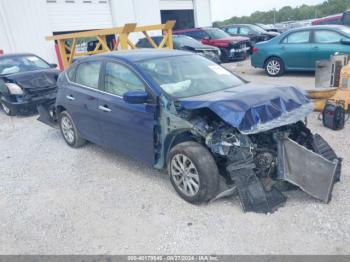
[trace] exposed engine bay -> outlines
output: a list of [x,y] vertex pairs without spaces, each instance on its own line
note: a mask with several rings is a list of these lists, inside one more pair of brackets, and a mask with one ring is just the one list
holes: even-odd
[[314,197],[326,203],[330,202],[333,185],[340,178],[341,161],[324,139],[318,135],[313,135],[302,121],[255,134],[242,134],[235,128],[223,122],[209,111],[196,114],[194,111],[184,117],[193,125],[191,131],[195,139],[206,146],[213,154],[222,176],[226,180],[226,184],[235,186],[244,212],[252,211],[256,212],[269,213],[274,211],[285,202],[287,198],[282,192],[299,188]]

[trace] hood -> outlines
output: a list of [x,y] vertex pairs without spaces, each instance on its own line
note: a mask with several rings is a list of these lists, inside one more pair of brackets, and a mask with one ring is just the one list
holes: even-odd
[[294,123],[304,119],[307,115],[313,111],[313,103],[306,97],[304,92],[294,86],[282,85],[273,85],[248,83],[240,86],[213,93],[187,98],[179,99],[179,103],[183,108],[191,110],[195,109],[208,108],[221,118],[226,123],[238,129],[241,133],[248,134],[258,133],[282,126]]
[[56,87],[56,82],[60,71],[56,69],[47,69],[43,70],[40,70],[32,71],[1,76],[1,78],[7,81],[16,83],[24,89],[41,89],[52,88]]
[[272,37],[278,36],[280,33],[276,32],[266,31],[266,32],[262,34],[265,35]]

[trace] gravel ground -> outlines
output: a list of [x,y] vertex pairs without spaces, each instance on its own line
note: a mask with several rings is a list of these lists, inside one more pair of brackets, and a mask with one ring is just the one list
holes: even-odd
[[[322,134],[344,160],[344,165],[341,182],[334,185],[333,200],[327,205],[316,200],[301,191],[289,192],[286,205],[273,214],[268,215],[251,213],[242,214],[237,197],[226,198],[206,205],[194,206],[187,203],[178,197],[165,173],[148,167],[123,155],[92,144],[79,149],[73,149],[67,146],[58,131],[36,121],[36,116],[10,118],[0,112],[0,249],[0,254],[184,254],[350,254],[350,168],[349,153],[350,141],[349,136],[350,120],[345,129],[337,132],[323,128],[315,113],[310,116],[309,125],[313,131]],[[303,87],[313,87],[313,75],[289,75],[279,78],[267,78],[260,70],[250,69],[246,64],[226,65],[249,80],[295,83]]]

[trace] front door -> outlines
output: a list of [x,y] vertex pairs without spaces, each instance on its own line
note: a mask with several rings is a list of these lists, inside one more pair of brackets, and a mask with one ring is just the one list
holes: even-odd
[[124,65],[113,62],[106,62],[103,77],[104,95],[100,98],[99,103],[100,117],[102,133],[104,144],[133,157],[144,161],[152,165],[154,164],[154,137],[155,115],[156,106],[152,104],[128,104],[123,99],[123,94],[128,91],[137,90],[146,90],[146,85],[136,74],[136,73]]
[[343,53],[350,53],[349,47],[341,44],[341,39],[346,37],[335,31],[327,30],[314,30],[313,38],[313,42],[311,48],[311,62],[314,67],[316,67],[316,61],[321,60],[329,60],[336,52]]

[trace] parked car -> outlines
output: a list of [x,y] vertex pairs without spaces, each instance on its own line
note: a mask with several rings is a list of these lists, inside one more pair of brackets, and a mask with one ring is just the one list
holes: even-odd
[[[298,185],[298,181],[302,181],[302,188],[315,197],[329,202],[333,182],[339,178],[340,168],[338,158],[324,140],[310,132],[302,121],[313,109],[313,105],[301,90],[289,85],[267,85],[248,83],[237,77],[221,66],[201,56],[177,50],[137,49],[139,50],[112,52],[83,58],[75,63],[59,77],[57,98],[54,106],[39,106],[40,120],[50,124],[58,123],[63,137],[67,144],[72,147],[79,147],[88,141],[118,150],[159,169],[167,169],[176,192],[185,200],[191,203],[199,203],[211,200],[228,190],[234,190],[237,186],[244,211],[271,212],[272,208],[286,200],[285,196],[273,186],[287,180]],[[259,179],[268,179],[269,188],[264,188]],[[284,163],[288,163],[288,179],[282,169]],[[278,163],[280,168],[278,174],[275,168]],[[328,152],[320,151],[320,146]],[[316,170],[314,166],[321,167]]]
[[[173,38],[173,45],[174,49],[179,50],[184,50],[193,52],[202,55],[211,60],[217,63],[221,63],[220,58],[221,52],[219,48],[213,46],[207,45],[205,45],[191,37],[183,35],[174,35]],[[142,38],[137,42],[136,46],[139,48],[152,48],[151,44],[148,42],[147,38]],[[150,38],[155,42],[159,47],[159,45],[163,39],[163,36],[154,36]]]
[[220,48],[221,52],[221,56],[220,58],[222,62],[227,62],[237,60],[245,60],[250,49],[250,42],[248,37],[239,37],[241,36],[233,37],[225,32],[218,28],[194,28],[192,29],[179,30],[172,32],[176,35],[186,35],[192,37],[197,40],[202,42],[203,44],[208,45],[214,46]]
[[56,69],[57,65],[55,64],[50,64],[41,58],[33,54],[28,53],[24,54],[16,54],[0,55],[0,106],[6,114],[11,116],[18,113],[31,111],[35,109],[38,104],[51,99],[55,99],[56,91],[56,81],[60,72],[60,71]]
[[256,23],[254,24],[260,27],[266,31],[271,32],[273,32],[280,33],[278,29],[275,25],[271,24],[264,24],[260,23]]
[[232,25],[228,25],[222,28],[227,33],[232,36],[244,36],[249,37],[251,45],[251,46],[255,46],[256,43],[264,41],[267,41],[273,38],[278,35],[280,34],[276,32],[269,32],[260,27],[256,25],[250,24],[234,24]]
[[341,24],[341,22],[342,14],[335,14],[337,15],[333,15],[316,19],[313,20],[311,24],[314,25],[324,25],[337,24]]
[[291,30],[282,34],[267,42],[258,43],[253,50],[253,54],[251,58],[251,62],[252,66],[265,69],[266,73],[271,76],[280,76],[286,71],[314,71],[316,66],[316,61],[327,59],[336,52],[347,54],[350,54],[350,29],[347,27],[339,25],[332,25],[327,26],[315,26]]

